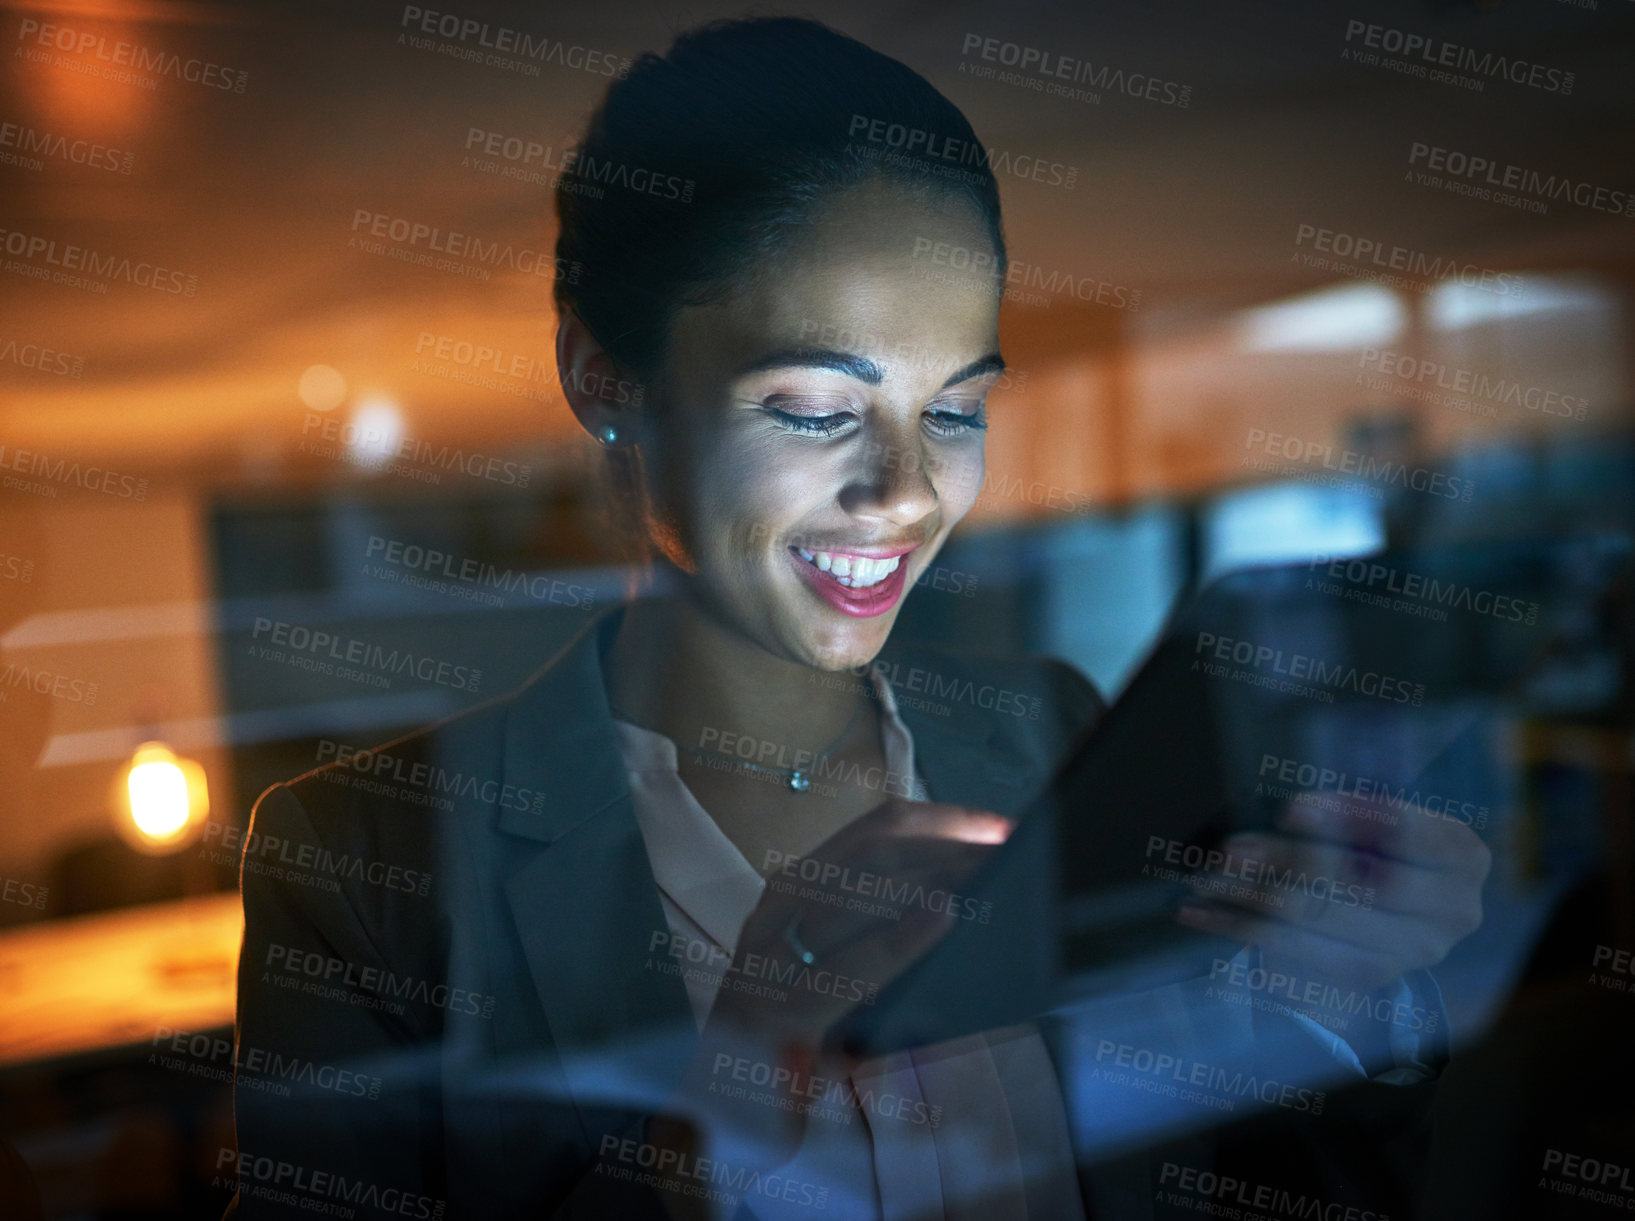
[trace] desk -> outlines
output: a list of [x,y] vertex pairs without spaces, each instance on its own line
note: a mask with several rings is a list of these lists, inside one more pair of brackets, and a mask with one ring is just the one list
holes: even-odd
[[17,928],[0,934],[0,994],[8,998],[0,1010],[0,1069],[151,1042],[159,1027],[200,1032],[231,1026],[234,1021],[237,965],[243,926],[240,895],[230,892]]

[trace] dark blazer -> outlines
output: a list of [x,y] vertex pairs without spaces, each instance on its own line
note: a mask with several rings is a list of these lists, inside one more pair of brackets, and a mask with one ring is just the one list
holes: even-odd
[[[610,1104],[608,1046],[657,1098],[684,1065],[694,1027],[681,979],[652,969],[654,935],[668,928],[633,807],[603,682],[603,656],[620,616],[597,621],[520,690],[390,745],[269,789],[255,805],[241,878],[246,924],[239,983],[239,1063],[255,1052],[298,1065],[289,1093],[239,1084],[235,1104],[239,1144],[237,1215],[312,1217],[295,1197],[353,1206],[384,1201],[403,1217],[662,1216],[648,1194],[592,1172],[604,1135],[631,1133],[643,1108]],[[883,656],[932,799],[1014,814],[1103,704],[1086,679],[1061,662],[996,660],[894,647]]]

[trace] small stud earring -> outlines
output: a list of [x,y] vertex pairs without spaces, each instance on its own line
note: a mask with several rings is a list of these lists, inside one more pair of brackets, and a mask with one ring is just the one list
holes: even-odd
[[618,429],[612,425],[607,425],[601,429],[598,435],[599,441],[605,446],[611,446],[617,443],[620,437]]

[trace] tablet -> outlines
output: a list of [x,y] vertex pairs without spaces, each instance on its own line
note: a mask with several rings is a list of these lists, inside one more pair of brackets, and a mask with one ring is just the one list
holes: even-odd
[[1480,831],[1498,796],[1491,723],[1548,668],[1560,640],[1627,567],[1628,547],[1617,544],[1549,541],[1418,549],[1244,571],[1227,576],[1184,605],[1120,698],[1068,753],[1047,786],[1026,806],[1011,837],[963,889],[990,907],[990,922],[962,921],[868,1005],[852,1011],[832,1032],[854,1054],[875,1055],[1019,1022],[1084,997],[1142,990],[1208,973],[1211,962],[1242,947],[1175,923],[1172,912],[1191,891],[1186,882],[1231,833],[1270,827],[1287,802],[1366,797],[1399,815],[1450,817]]

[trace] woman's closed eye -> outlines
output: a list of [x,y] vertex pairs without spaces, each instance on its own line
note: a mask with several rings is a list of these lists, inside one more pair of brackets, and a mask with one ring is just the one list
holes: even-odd
[[855,405],[843,398],[828,396],[774,396],[763,403],[764,409],[778,422],[795,431],[824,436],[832,436],[846,428],[848,424],[859,418],[859,413]]
[[[794,431],[821,436],[835,436],[861,417],[861,409],[845,398],[825,396],[775,396],[761,404],[764,410],[782,425]],[[954,401],[936,401],[923,412],[927,428],[937,436],[954,436],[987,428],[984,400],[961,399]]]
[[984,400],[962,401],[956,404],[944,403],[933,403],[925,413],[928,427],[937,434],[947,436],[986,429],[987,421]]

